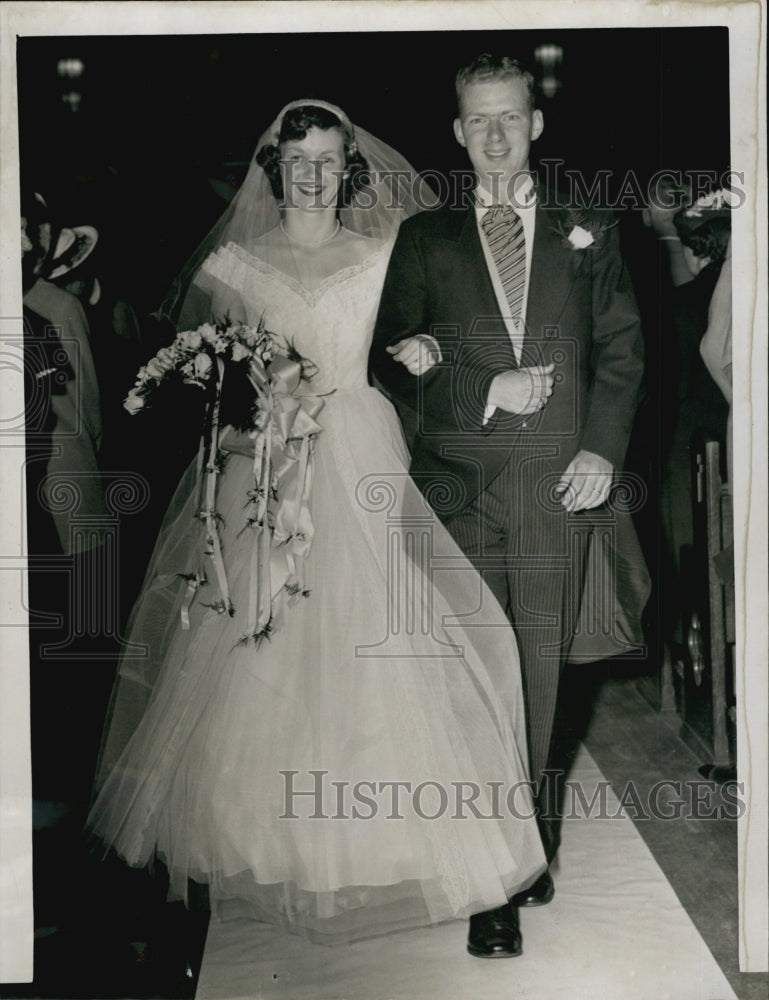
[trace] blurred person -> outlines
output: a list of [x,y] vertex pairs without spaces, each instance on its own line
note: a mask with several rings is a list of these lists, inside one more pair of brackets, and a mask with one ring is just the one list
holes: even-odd
[[136,311],[130,303],[117,292],[118,278],[110,272],[109,262],[102,253],[103,241],[94,227],[90,226],[61,227],[56,235],[56,250],[42,265],[41,274],[49,281],[77,298],[83,307],[89,330],[89,341],[99,393],[102,430],[99,448],[99,460],[103,469],[117,470],[125,466],[124,450],[127,442],[123,429],[124,424],[122,404],[145,353],[142,343],[142,324]]
[[704,364],[700,351],[700,343],[708,327],[711,303],[727,252],[731,230],[729,196],[714,191],[672,214],[673,233],[667,232],[665,241],[671,265],[670,314],[672,343],[667,346],[671,373],[675,375],[673,405],[670,417],[670,446],[662,468],[661,493],[661,513],[669,564],[667,585],[663,578],[665,624],[668,635],[675,643],[684,641],[682,620],[681,551],[693,544],[692,519],[692,468],[691,437],[695,430],[702,427],[724,442],[727,433],[728,403]]
[[658,180],[649,194],[648,202],[642,213],[643,224],[651,229],[664,247],[665,255],[672,285],[676,287],[690,282],[693,277],[684,257],[682,245],[675,224],[675,215],[691,202],[691,189],[688,183],[676,181],[672,176],[664,176]]
[[733,480],[732,411],[733,388],[732,379],[732,285],[731,236],[711,299],[708,312],[708,325],[700,344],[700,354],[707,369],[729,406],[726,430],[727,470],[727,482],[730,488]]
[[56,423],[54,434],[54,451],[48,464],[48,476],[72,488],[76,497],[77,518],[89,521],[94,530],[87,532],[74,531],[71,511],[65,510],[49,495],[51,510],[57,529],[61,551],[66,554],[83,551],[101,543],[99,521],[108,517],[98,459],[102,430],[99,389],[86,314],[78,299],[52,282],[50,276],[85,258],[95,243],[95,231],[90,228],[79,236],[71,229],[65,232],[76,238],[70,243],[64,230],[53,241],[53,229],[44,201],[24,198],[25,206],[22,221],[31,248],[24,255],[24,305],[35,312],[58,331],[74,373],[64,393],[54,397],[53,404]]
[[[28,441],[35,472],[27,498],[27,538],[30,563],[30,616],[33,778],[33,795],[38,802],[60,802],[65,812],[85,810],[112,676],[108,655],[115,650],[108,619],[110,590],[117,585],[110,572],[106,538],[111,526],[98,459],[101,431],[100,397],[85,314],[78,300],[43,276],[88,256],[95,238],[91,230],[72,240],[56,227],[43,197],[23,190],[21,219],[23,307],[34,338],[27,337],[25,363],[36,383],[50,378],[49,410],[43,424],[45,443],[41,453],[40,425],[29,411]],[[41,368],[40,353],[54,360]]]

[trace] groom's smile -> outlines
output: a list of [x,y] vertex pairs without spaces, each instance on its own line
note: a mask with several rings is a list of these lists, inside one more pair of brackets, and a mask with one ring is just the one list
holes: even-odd
[[514,192],[506,186],[522,171],[528,170],[530,145],[543,131],[542,111],[532,109],[529,92],[522,78],[512,78],[474,81],[463,88],[459,98],[459,116],[454,123],[455,134],[458,142],[466,148],[481,185],[497,198],[505,199],[505,192],[511,196]]

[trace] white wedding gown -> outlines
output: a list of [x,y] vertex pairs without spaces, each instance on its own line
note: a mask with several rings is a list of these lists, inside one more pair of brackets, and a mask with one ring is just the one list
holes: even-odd
[[219,479],[217,504],[234,617],[215,613],[202,587],[185,630],[180,625],[179,605],[185,585],[180,576],[195,535],[194,467],[180,484],[129,628],[129,641],[149,646],[147,657],[125,656],[119,672],[90,827],[131,865],[144,866],[156,855],[168,868],[174,893],[184,896],[188,877],[208,884],[213,905],[235,899],[253,915],[331,942],[455,918],[500,905],[539,874],[545,865],[525,780],[525,730],[517,649],[507,619],[407,476],[408,458],[397,414],[385,397],[367,383],[367,357],[389,251],[378,244],[362,262],[335,272],[312,291],[231,243],[210,258],[203,269],[240,298],[253,325],[264,315],[268,329],[286,336],[320,371],[304,391],[325,395],[315,453],[311,500],[314,537],[304,572],[309,595],[287,607],[282,628],[259,645],[238,643],[244,629],[251,548],[242,532],[253,463],[231,454]]

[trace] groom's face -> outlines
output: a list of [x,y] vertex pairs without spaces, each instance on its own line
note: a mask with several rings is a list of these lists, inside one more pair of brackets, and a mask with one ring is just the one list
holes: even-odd
[[481,184],[496,198],[512,197],[515,189],[507,187],[520,172],[528,169],[530,144],[541,134],[543,127],[542,113],[538,110],[532,110],[528,88],[523,80],[518,78],[471,82],[461,90],[459,102],[459,115],[454,124],[456,139],[466,149]]

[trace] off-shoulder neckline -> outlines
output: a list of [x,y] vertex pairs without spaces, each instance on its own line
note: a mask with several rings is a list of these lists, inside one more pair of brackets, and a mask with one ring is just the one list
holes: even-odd
[[312,291],[307,289],[296,279],[270,264],[263,259],[253,254],[236,242],[228,242],[222,249],[232,253],[246,264],[263,273],[271,275],[302,298],[310,307],[314,307],[323,297],[329,289],[372,269],[385,254],[388,247],[387,243],[380,243],[377,248],[358,263],[346,266],[328,276]]

